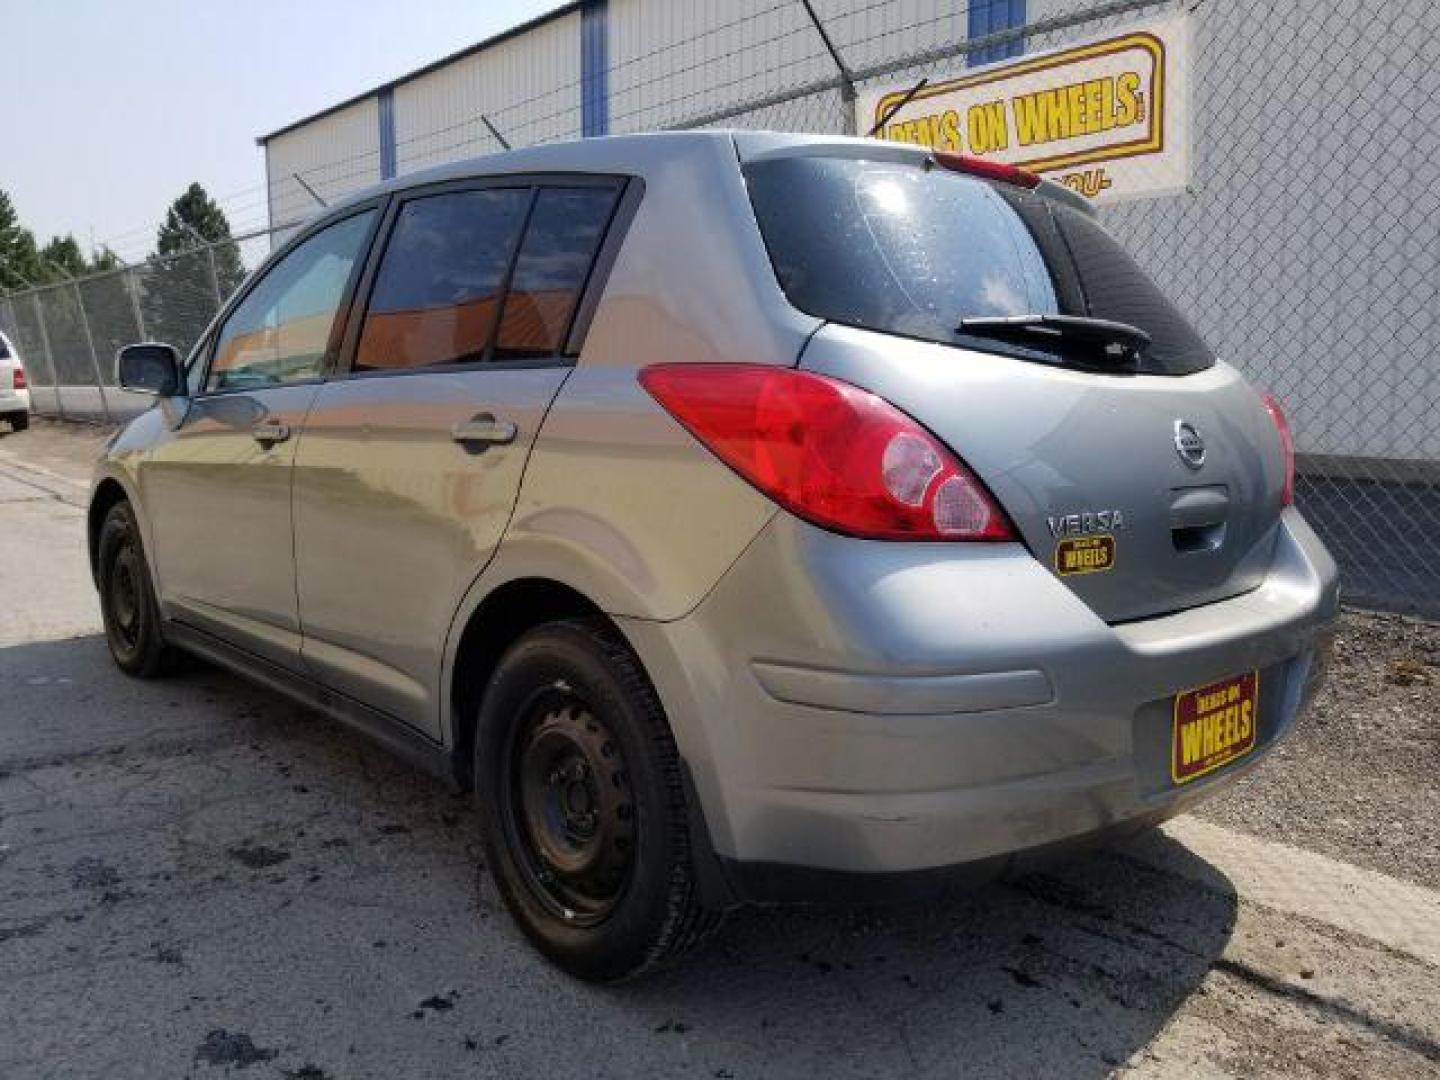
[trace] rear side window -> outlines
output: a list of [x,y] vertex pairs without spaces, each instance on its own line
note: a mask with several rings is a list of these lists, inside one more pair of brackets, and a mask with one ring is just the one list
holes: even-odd
[[1211,366],[1214,356],[1187,322],[1116,242],[1085,214],[1022,189],[935,167],[826,157],[791,157],[753,163],[744,170],[753,206],[780,284],[793,305],[811,315],[844,324],[1024,358],[1063,363],[1078,359],[1073,342],[1021,344],[962,334],[961,319],[1045,314],[1078,315],[1130,323],[1149,333],[1153,341],[1140,359],[1141,371],[1179,375]]
[[513,359],[557,355],[563,350],[574,311],[614,207],[616,194],[611,188],[546,188],[539,193],[517,261],[496,342],[496,357]]
[[494,327],[504,282],[532,195],[529,187],[471,190],[414,198],[402,206],[383,256],[370,299],[355,358],[354,370],[392,370],[482,360]]
[[8,359],[11,355],[8,343],[3,336],[0,336],[0,359]]

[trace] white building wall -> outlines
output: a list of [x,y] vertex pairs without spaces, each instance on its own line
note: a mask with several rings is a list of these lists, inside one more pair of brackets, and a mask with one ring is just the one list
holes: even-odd
[[580,14],[571,13],[402,83],[394,88],[397,173],[403,174],[427,166],[493,152],[501,149],[480,120],[483,112],[512,145],[520,146],[580,136],[581,129]]
[[380,176],[379,129],[377,101],[373,95],[340,110],[324,115],[269,140],[266,144],[267,175],[270,197],[270,221],[275,226],[311,216],[319,207],[293,176],[298,173],[326,201],[379,182]]
[[[671,126],[739,106],[745,102],[833,78],[838,70],[799,0],[733,0],[724,4],[705,0],[609,0],[610,124],[613,132],[639,131]],[[815,9],[845,63],[853,72],[966,39],[967,9],[951,0],[814,0]],[[783,130],[841,131],[847,119],[837,91],[810,95],[802,102],[759,111],[733,122],[745,126],[767,126]]]
[[834,70],[799,0],[737,0],[722,4],[699,0],[609,0],[609,119],[612,133],[661,129],[691,117],[825,77]]

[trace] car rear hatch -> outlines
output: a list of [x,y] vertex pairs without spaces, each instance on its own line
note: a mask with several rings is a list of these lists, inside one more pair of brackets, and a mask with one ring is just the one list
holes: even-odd
[[[1258,586],[1272,555],[1285,466],[1278,434],[1257,394],[1229,367],[1218,363],[1191,327],[1084,208],[1015,183],[972,175],[922,154],[883,160],[794,148],[756,156],[745,165],[747,184],[778,278],[793,305],[828,321],[804,349],[800,366],[860,385],[902,408],[951,447],[989,487],[1034,555],[1107,622],[1137,619],[1217,600]],[[1023,326],[993,320],[1030,316]]]

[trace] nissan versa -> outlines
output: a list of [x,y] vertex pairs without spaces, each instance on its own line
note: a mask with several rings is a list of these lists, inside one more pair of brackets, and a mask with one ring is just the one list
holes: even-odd
[[734,903],[915,893],[953,877],[995,872],[1068,841],[1159,821],[1230,783],[1284,737],[1319,686],[1338,600],[1334,563],[1292,505],[1293,450],[1283,413],[1216,356],[1072,192],[1016,168],[876,141],[714,131],[611,138],[522,150],[402,178],[330,207],[281,246],[226,305],[183,364],[172,347],[146,342],[120,351],[120,382],[159,399],[107,445],[89,504],[89,547],[110,649],[123,671],[150,677],[181,649],[249,674],[373,735],[408,758],[475,790],[488,865],[515,919],[547,957],[578,976],[605,980],[634,975],[687,949]]

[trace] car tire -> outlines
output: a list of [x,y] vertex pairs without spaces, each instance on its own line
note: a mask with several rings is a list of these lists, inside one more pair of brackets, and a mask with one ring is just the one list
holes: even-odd
[[19,433],[25,431],[29,425],[29,414],[25,412],[16,413],[10,414],[8,418],[13,433]]
[[487,863],[503,900],[525,934],[555,965],[584,980],[610,982],[638,976],[688,952],[718,925],[722,914],[704,906],[697,895],[680,756],[658,697],[634,655],[614,630],[594,620],[547,623],[523,635],[503,656],[490,679],[477,719],[474,772]]
[[98,581],[103,621],[108,646],[115,663],[127,674],[141,678],[153,678],[171,668],[175,653],[164,642],[159,611],[135,516],[129,504],[122,501],[111,507],[102,523],[97,546]]

